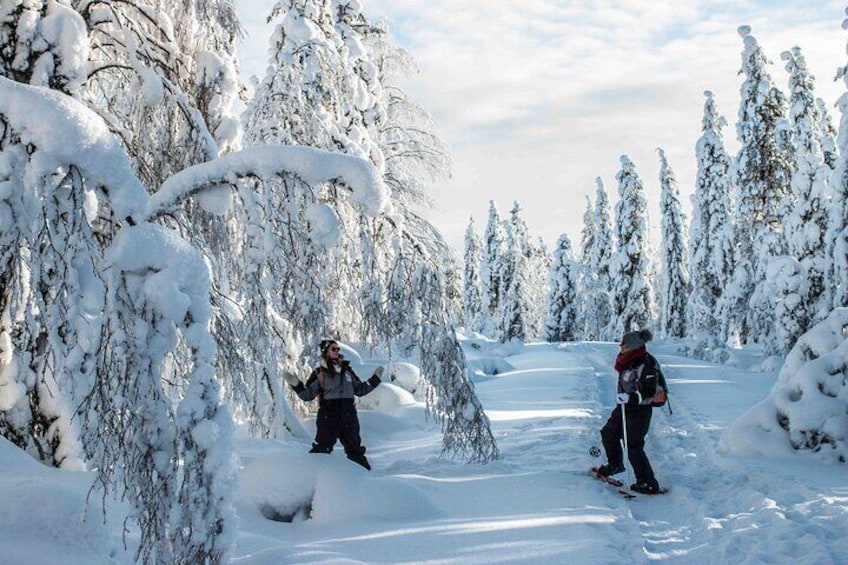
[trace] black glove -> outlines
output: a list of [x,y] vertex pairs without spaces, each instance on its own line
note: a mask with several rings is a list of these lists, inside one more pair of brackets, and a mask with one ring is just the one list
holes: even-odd
[[381,378],[380,378],[383,373],[384,369],[382,366],[378,366],[375,370],[373,375],[368,379],[368,383],[373,387],[377,387],[381,382]]
[[282,376],[285,381],[294,389],[300,382],[299,378],[295,374],[288,371],[282,371]]

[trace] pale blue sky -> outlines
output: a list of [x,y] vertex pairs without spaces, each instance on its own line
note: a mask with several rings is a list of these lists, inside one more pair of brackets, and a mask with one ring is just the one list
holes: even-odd
[[[452,180],[432,188],[439,206],[431,220],[459,250],[470,214],[482,230],[491,198],[505,215],[517,199],[533,234],[544,237],[550,248],[563,231],[578,245],[586,194],[594,194],[595,177],[601,176],[615,202],[620,154],[627,154],[634,162],[648,192],[653,228],[658,228],[659,166],[655,148],[664,147],[687,202],[695,176],[694,146],[699,135],[705,90],[712,90],[730,126],[724,132],[729,151],[736,152],[735,125],[739,96],[742,41],[736,30],[740,24],[752,25],[754,35],[775,63],[769,70],[776,83],[785,90],[788,76],[780,62],[780,52],[799,44],[817,81],[818,92],[839,121],[833,104],[846,87],[832,80],[837,67],[847,63],[848,32],[840,29],[846,3],[839,1],[673,1],[519,0],[481,3],[458,0],[364,0],[365,11],[374,18],[385,16],[396,42],[410,50],[421,71],[403,86],[434,117],[441,134],[452,148],[455,166]],[[273,0],[235,0],[248,36],[240,49],[241,66],[246,76],[264,72],[264,49],[271,30],[264,22]]]

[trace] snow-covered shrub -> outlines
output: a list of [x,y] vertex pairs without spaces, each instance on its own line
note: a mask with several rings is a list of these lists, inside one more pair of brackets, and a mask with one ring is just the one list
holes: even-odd
[[405,390],[414,395],[416,399],[423,400],[424,384],[420,369],[414,364],[403,362],[393,362],[387,367],[388,380],[395,385]]
[[775,385],[767,398],[760,402],[729,427],[722,440],[722,449],[739,454],[786,455],[795,450],[811,450],[823,459],[842,462],[848,460],[848,373],[848,308],[837,308],[826,319],[803,335],[788,355]]

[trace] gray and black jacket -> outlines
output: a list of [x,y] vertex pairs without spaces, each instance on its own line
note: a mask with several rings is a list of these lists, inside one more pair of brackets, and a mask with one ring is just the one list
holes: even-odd
[[332,369],[327,367],[326,362],[322,359],[321,364],[313,370],[305,385],[301,383],[293,388],[301,400],[308,401],[318,398],[323,406],[327,401],[346,400],[352,401],[355,396],[363,396],[374,390],[382,381],[375,375],[364,382],[360,380],[351,367],[347,360],[342,360]]

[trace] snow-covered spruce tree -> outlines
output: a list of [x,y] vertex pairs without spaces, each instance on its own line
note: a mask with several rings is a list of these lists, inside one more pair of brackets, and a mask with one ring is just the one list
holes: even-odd
[[[827,229],[828,183],[832,171],[826,162],[822,144],[821,118],[814,94],[814,83],[800,49],[796,47],[782,55],[789,73],[790,105],[789,115],[793,135],[795,168],[792,173],[791,186],[795,203],[784,222],[784,229],[789,255],[798,261],[805,280],[803,292],[788,280],[772,279],[779,290],[781,300],[792,302],[793,308],[787,304],[779,305],[780,309],[791,314],[792,333],[776,327],[776,334],[783,336],[772,341],[768,348],[771,353],[786,355],[795,341],[814,321],[822,319],[830,310],[829,294],[825,289],[825,276],[827,269],[825,234]],[[785,316],[775,318],[778,325]]]
[[785,355],[798,338],[804,333],[805,329],[804,325],[810,323],[810,319],[806,317],[807,307],[802,301],[802,297],[808,294],[811,281],[807,278],[807,272],[801,262],[791,256],[780,256],[772,260],[767,269],[767,277],[771,283],[770,287],[774,290],[774,326],[764,345],[764,350],[773,355]]
[[445,282],[445,300],[446,311],[445,315],[452,320],[461,320],[462,314],[462,284],[463,278],[462,269],[459,262],[453,253],[444,258],[446,262],[443,266],[440,262],[438,266],[444,270]]
[[537,304],[532,302],[531,287],[533,283],[530,275],[532,254],[527,226],[522,217],[519,203],[515,201],[506,226],[506,244],[500,265],[501,269],[499,275],[501,286],[500,294],[499,331],[500,339],[505,342],[515,339],[522,341],[534,335],[533,318]]
[[723,360],[724,344],[728,337],[725,320],[730,319],[730,313],[720,311],[722,294],[728,286],[733,270],[733,229],[731,208],[730,159],[725,149],[722,130],[727,121],[717,111],[713,92],[706,91],[701,135],[696,144],[697,169],[695,191],[692,197],[692,220],[689,230],[689,268],[691,289],[687,306],[687,335],[695,341],[690,354],[718,362]]
[[501,300],[499,331],[500,339],[505,343],[513,340],[524,341],[531,337],[529,320],[530,310],[534,305],[530,303],[529,292],[528,261],[521,251],[516,239],[508,237],[508,246],[504,255],[504,265],[509,267],[501,272],[507,275],[504,280],[506,286],[502,289]]
[[614,248],[614,239],[609,197],[606,189],[600,177],[596,179],[596,243],[598,247],[595,266],[601,286],[607,290],[611,288],[610,277],[610,263]]
[[658,149],[661,166],[660,173],[661,199],[660,203],[661,215],[662,266],[660,288],[660,310],[659,323],[661,336],[683,338],[686,332],[686,306],[689,293],[689,278],[686,261],[684,234],[687,228],[686,218],[681,209],[678,184],[676,178],[663,150]]
[[[0,184],[7,186],[0,197],[0,358],[0,387],[8,393],[0,410],[0,434],[48,465],[79,468],[81,454],[76,426],[72,421],[75,393],[85,394],[95,363],[99,333],[87,319],[91,315],[97,317],[103,297],[102,284],[91,274],[91,263],[100,245],[86,215],[86,186],[78,170],[68,168],[50,173],[29,163],[46,155],[12,127],[12,117],[4,116],[0,120]],[[0,76],[77,95],[85,79],[88,41],[83,20],[67,5],[36,1],[25,3],[4,3],[0,8]]]
[[722,448],[732,452],[739,447],[746,453],[762,453],[770,456],[790,454],[794,451],[811,451],[817,458],[827,461],[845,463],[848,459],[848,431],[845,424],[845,414],[848,409],[846,386],[848,376],[848,308],[835,308],[826,319],[802,335],[787,356],[769,396],[755,406],[730,426],[722,441]]
[[648,239],[647,205],[644,193],[644,188],[632,161],[624,154],[620,159],[622,169],[617,173],[619,201],[616,206],[616,250],[611,259],[610,268],[612,294],[614,335],[620,336],[625,332],[647,327],[653,318],[654,310],[650,280],[650,266],[647,247]]
[[[848,236],[848,92],[841,94],[837,104],[841,115],[837,140],[839,151],[839,157],[830,182],[832,198],[826,238],[830,268],[827,275],[827,286],[832,294],[832,306],[836,308],[848,306]],[[848,87],[848,64],[837,69],[837,79],[841,78]],[[848,18],[843,23],[844,29],[848,24]]]
[[578,291],[582,297],[578,314],[578,338],[590,341],[598,340],[599,331],[591,301],[589,300],[590,294],[597,285],[597,276],[592,267],[593,255],[596,251],[595,246],[596,229],[594,203],[590,197],[586,195],[586,207],[582,218],[583,224],[581,231],[579,265]]
[[597,177],[596,181],[595,216],[595,250],[592,255],[593,259],[591,270],[597,275],[597,285],[585,296],[584,301],[590,301],[593,314],[598,330],[598,339],[614,340],[620,338],[615,333],[612,302],[612,282],[611,263],[615,247],[611,214],[608,194],[601,178]]
[[[530,280],[529,297],[531,307],[529,320],[532,338],[541,338],[547,314],[547,302],[549,294],[550,278],[550,273],[553,266],[553,254],[547,250],[547,245],[542,237],[538,237],[536,245],[530,244],[529,269],[529,276]],[[579,276],[579,267],[575,265],[576,271],[574,276]],[[579,303],[574,306],[579,311],[580,307]],[[575,319],[575,324],[579,323]]]
[[550,276],[550,292],[548,302],[548,315],[544,330],[544,338],[550,342],[574,341],[577,337],[579,332],[578,324],[578,312],[577,287],[579,279],[579,269],[572,255],[571,241],[565,233],[559,236],[557,247],[554,252],[554,261]]
[[482,273],[485,309],[488,317],[486,331],[492,338],[499,338],[496,320],[500,310],[502,281],[501,276],[503,257],[506,245],[504,228],[495,201],[490,201],[488,218],[483,240],[484,249],[481,273]]
[[467,361],[449,320],[444,319],[445,306],[441,303],[444,298],[443,282],[437,269],[424,267],[418,282],[424,307],[424,321],[421,345],[421,364],[422,374],[427,384],[426,401],[428,414],[436,418],[442,424],[442,456],[459,458],[472,463],[489,463],[500,456],[488,419],[478,398],[468,372]]
[[786,111],[786,98],[774,84],[766,68],[769,62],[748,26],[741,26],[738,31],[744,42],[742,57],[742,72],[745,78],[741,88],[741,102],[738,116],[737,131],[740,147],[735,163],[736,210],[735,235],[737,254],[732,282],[726,294],[729,303],[724,310],[732,315],[731,332],[744,344],[764,341],[773,328],[773,292],[766,277],[766,267],[773,258],[785,253],[781,229],[783,200],[790,191],[790,172],[786,157],[778,143],[777,131]]
[[463,322],[467,329],[479,332],[482,328],[483,303],[481,277],[482,241],[476,230],[473,218],[471,216],[465,235],[463,294]]

